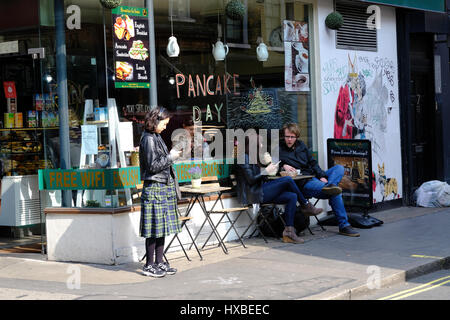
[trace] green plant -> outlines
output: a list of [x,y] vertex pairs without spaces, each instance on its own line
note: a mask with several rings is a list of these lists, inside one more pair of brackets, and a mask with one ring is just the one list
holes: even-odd
[[344,25],[344,20],[342,16],[339,12],[335,11],[337,12],[333,12],[328,15],[325,20],[325,23],[327,27],[333,30],[337,30],[342,27],[343,23]]
[[101,5],[106,8],[111,9],[113,9],[121,5],[122,0],[100,0]]
[[245,14],[246,9],[244,4],[239,0],[232,0],[227,3],[225,10],[227,15],[230,19],[237,20],[239,20],[243,18]]
[[199,166],[195,166],[191,168],[190,168],[188,172],[191,174],[191,178],[194,179],[198,179],[202,178],[202,170]]

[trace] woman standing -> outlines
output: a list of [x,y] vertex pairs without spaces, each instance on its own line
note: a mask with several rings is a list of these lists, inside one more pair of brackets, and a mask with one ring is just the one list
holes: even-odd
[[321,213],[323,209],[314,207],[304,196],[297,186],[294,180],[288,176],[279,178],[268,182],[265,176],[275,174],[278,170],[278,164],[270,164],[264,168],[258,160],[257,164],[250,164],[249,147],[258,148],[255,154],[259,154],[259,149],[262,147],[260,135],[250,136],[245,136],[245,163],[236,165],[239,171],[237,175],[237,193],[241,203],[245,205],[257,203],[261,204],[266,203],[285,204],[285,228],[282,235],[283,242],[292,243],[302,243],[305,241],[298,237],[294,225],[294,220],[297,206],[297,202],[300,203],[301,209],[304,214],[309,216]]
[[143,274],[147,276],[158,277],[162,277],[168,274],[175,274],[177,270],[173,268],[167,263],[163,261],[165,237],[171,234],[178,233],[181,231],[177,210],[177,200],[180,196],[176,175],[172,166],[174,160],[179,157],[181,151],[171,150],[169,154],[167,147],[161,137],[161,132],[165,130],[170,118],[169,112],[164,107],[156,107],[146,114],[144,128],[141,138],[139,153],[140,161],[141,179],[144,180],[144,186],[141,198],[141,207],[140,236],[145,238],[146,254],[146,263],[143,269]]

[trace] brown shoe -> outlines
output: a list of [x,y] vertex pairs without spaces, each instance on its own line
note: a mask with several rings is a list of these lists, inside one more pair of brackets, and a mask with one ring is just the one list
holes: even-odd
[[308,216],[314,216],[319,214],[324,210],[321,208],[317,208],[313,206],[309,201],[307,204],[302,204],[301,207],[302,213]]
[[286,226],[283,232],[283,236],[282,238],[283,242],[288,243],[304,244],[304,240],[296,235],[295,229],[293,226],[289,226],[291,227]]
[[329,184],[331,185],[326,185],[322,188],[322,192],[327,195],[331,196],[335,196],[340,194],[342,193],[342,189],[340,187],[333,184]]

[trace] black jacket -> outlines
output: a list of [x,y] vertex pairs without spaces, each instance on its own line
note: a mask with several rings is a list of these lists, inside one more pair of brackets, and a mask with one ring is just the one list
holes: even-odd
[[280,161],[281,159],[280,168],[285,164],[289,165],[297,169],[300,169],[303,175],[313,175],[319,179],[323,177],[327,177],[326,173],[321,169],[317,162],[313,157],[311,151],[307,147],[303,141],[297,140],[292,148],[288,148],[284,141],[280,141]]
[[237,184],[236,188],[239,201],[244,205],[260,203],[264,202],[263,201],[263,197],[262,186],[266,179],[265,175],[261,175],[260,167],[256,164],[249,164],[249,158],[247,154],[245,156],[245,164],[240,164],[236,165],[236,180]]
[[140,168],[141,180],[148,181],[154,181],[167,184],[174,180],[178,200],[181,196],[179,189],[177,177],[174,168],[172,167],[173,161],[164,142],[159,134],[144,131],[141,137],[139,150]]

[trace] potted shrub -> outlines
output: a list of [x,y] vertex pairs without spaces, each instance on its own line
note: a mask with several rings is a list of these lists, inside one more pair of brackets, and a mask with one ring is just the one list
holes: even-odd
[[342,16],[338,11],[330,13],[326,18],[325,21],[326,26],[330,29],[334,30],[338,30],[343,25],[344,21],[344,20]]
[[105,8],[109,9],[113,9],[117,7],[121,4],[122,0],[100,0],[101,5]]
[[193,188],[200,188],[202,180],[202,168],[198,167],[200,166],[197,166],[190,168],[188,172],[190,173],[191,177],[191,183]]
[[242,0],[232,0],[227,3],[225,10],[226,13],[229,18],[235,20],[239,20],[243,18],[245,14],[245,9],[246,11],[245,5],[240,1]]

